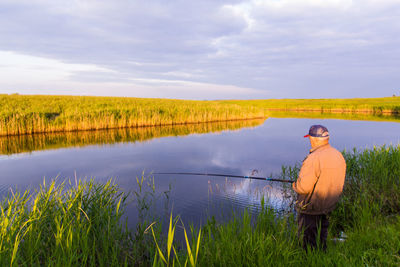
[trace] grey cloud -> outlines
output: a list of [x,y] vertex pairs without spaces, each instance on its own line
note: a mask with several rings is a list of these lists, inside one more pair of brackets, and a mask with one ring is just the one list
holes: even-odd
[[[72,63],[95,64],[115,71],[108,73],[96,73],[82,72],[74,73],[70,78],[76,81],[119,81],[126,82],[131,78],[177,80],[236,86],[260,90],[260,97],[265,97],[264,89],[273,91],[272,97],[344,97],[389,95],[400,81],[396,72],[400,56],[400,4],[390,1],[354,1],[341,5],[339,1],[327,1],[327,5],[303,4],[288,4],[280,7],[268,0],[264,6],[251,1],[122,1],[39,1],[34,3],[30,1],[5,1],[0,4],[0,50],[10,50],[25,54],[52,58]],[[238,11],[245,12],[245,16],[224,5],[234,6],[240,5],[247,7]],[[252,19],[253,25],[248,25],[248,19]]]

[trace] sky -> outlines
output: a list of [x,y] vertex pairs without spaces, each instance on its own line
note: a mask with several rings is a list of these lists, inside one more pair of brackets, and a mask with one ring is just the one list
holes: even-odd
[[86,95],[196,99],[324,98],[381,97],[400,94],[400,0],[262,0],[240,1],[210,0],[67,0],[0,0],[0,93]]

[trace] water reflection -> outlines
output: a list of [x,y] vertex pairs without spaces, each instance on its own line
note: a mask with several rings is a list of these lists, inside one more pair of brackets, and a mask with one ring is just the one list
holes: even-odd
[[141,142],[155,138],[174,136],[182,136],[192,134],[199,134],[213,132],[220,132],[226,130],[236,130],[248,127],[254,127],[262,124],[266,119],[258,119],[254,120],[244,120],[193,124],[166,126],[143,127],[92,131],[86,131],[59,133],[41,134],[14,136],[0,137],[0,154],[8,155],[25,152],[30,152],[40,150],[54,149],[70,147],[79,147],[91,145],[111,144],[125,142]]
[[252,211],[258,211],[262,199],[266,205],[272,207],[279,212],[284,212],[290,210],[292,205],[292,198],[294,194],[291,188],[291,184],[275,182],[269,182],[247,179],[234,180],[229,178],[225,178],[225,182],[221,184],[208,179],[208,192],[210,196],[218,196],[222,195],[227,197],[230,201],[237,202],[234,206],[238,206],[244,208],[248,208]]

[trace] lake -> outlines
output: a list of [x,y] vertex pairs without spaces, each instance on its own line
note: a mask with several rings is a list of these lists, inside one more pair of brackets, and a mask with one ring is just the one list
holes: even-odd
[[[291,204],[290,191],[287,184],[231,178],[182,175],[151,175],[152,172],[192,172],[263,176],[279,176],[283,166],[293,166],[300,163],[307,155],[310,147],[308,139],[303,137],[308,131],[311,124],[324,124],[330,131],[331,145],[340,150],[364,149],[382,145],[399,144],[400,123],[396,121],[385,121],[378,117],[376,121],[350,120],[346,117],[326,118],[322,115],[318,118],[289,118],[279,115],[267,119],[157,127],[50,134],[42,134],[0,138],[0,194],[3,199],[11,190],[35,190],[46,178],[46,183],[56,178],[58,182],[70,179],[74,183],[75,177],[83,179],[93,178],[97,181],[104,182],[111,178],[119,185],[124,192],[134,192],[139,190],[136,178],[141,178],[143,173],[145,177],[144,193],[150,206],[144,210],[148,216],[168,217],[172,209],[174,215],[180,215],[185,222],[204,223],[207,217],[214,216],[218,220],[223,220],[235,210],[242,211],[245,207],[256,212],[260,204],[261,196],[265,197],[268,204],[279,211]],[[135,194],[131,194],[126,210],[129,226],[134,227],[141,213],[136,204]],[[155,191],[152,191],[153,178]]]

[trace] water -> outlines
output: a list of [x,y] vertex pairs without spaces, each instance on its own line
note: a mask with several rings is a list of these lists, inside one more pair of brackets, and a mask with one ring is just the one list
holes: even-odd
[[[308,139],[303,138],[311,124],[323,124],[330,130],[331,144],[339,150],[361,149],[376,146],[399,143],[400,124],[396,122],[358,121],[333,119],[279,118],[269,118],[265,120],[219,123],[169,127],[152,127],[136,129],[40,135],[17,137],[0,138],[0,193],[3,198],[10,189],[17,190],[36,189],[44,180],[48,181],[56,177],[60,181],[67,179],[74,180],[74,175],[83,179],[93,177],[98,181],[103,181],[113,178],[125,192],[138,190],[136,178],[153,172],[202,172],[244,175],[265,176],[280,174],[282,165],[293,165],[301,162],[308,153],[309,147]],[[153,178],[156,190],[150,212],[154,216],[168,217],[172,209],[174,215],[180,214],[186,222],[203,222],[209,216],[214,216],[220,221],[234,210],[241,210],[246,207],[255,210],[259,207],[262,194],[268,199],[268,204],[279,210],[288,205],[290,189],[284,189],[282,184],[220,177],[158,175]],[[139,214],[132,194],[126,213],[131,228],[136,224]]]

